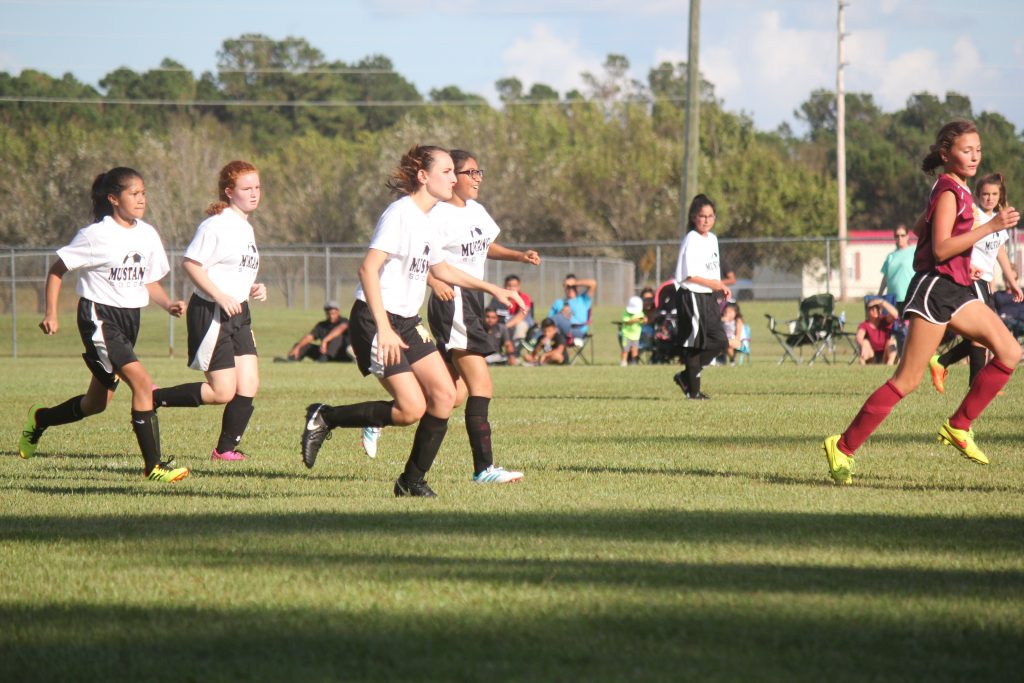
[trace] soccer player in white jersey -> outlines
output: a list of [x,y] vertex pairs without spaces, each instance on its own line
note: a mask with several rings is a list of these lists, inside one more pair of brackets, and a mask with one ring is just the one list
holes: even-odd
[[208,218],[200,224],[184,255],[183,266],[196,288],[189,304],[188,321],[189,368],[205,372],[206,381],[153,390],[156,407],[195,407],[205,404],[225,404],[220,435],[210,457],[216,461],[241,461],[246,457],[238,447],[253,412],[253,401],[259,386],[257,352],[252,330],[248,299],[267,300],[266,285],[255,282],[261,262],[249,216],[258,207],[261,197],[260,179],[257,168],[246,161],[231,161],[220,170],[218,183],[220,200],[207,207]]
[[49,270],[46,286],[46,310],[40,327],[47,336],[59,332],[57,305],[64,273],[78,271],[78,327],[85,348],[84,359],[93,376],[86,392],[53,407],[32,406],[18,445],[21,458],[34,457],[41,436],[48,427],[71,423],[104,411],[113,398],[120,379],[125,379],[132,391],[131,423],[143,457],[145,477],[153,481],[175,482],[189,475],[188,468],[174,468],[161,461],[159,432],[152,396],[152,380],[133,351],[140,328],[140,309],[152,300],[177,318],[187,309],[184,301],[171,302],[159,282],[169,271],[166,254],[156,230],[142,220],[147,205],[143,179],[134,169],[118,167],[95,177],[91,193],[95,223],[78,231],[71,243],[57,250],[58,257]]
[[[485,357],[498,351],[483,324],[484,304],[482,292],[450,285],[429,275],[427,282],[433,291],[428,304],[428,322],[457,388],[456,405],[466,402],[465,422],[473,460],[473,481],[480,483],[509,483],[521,480],[524,474],[493,465],[492,434],[488,416],[489,405],[493,395],[493,385]],[[493,242],[501,230],[477,199],[483,174],[473,153],[454,149],[451,154],[456,171],[457,182],[451,200],[437,203],[430,214],[439,224],[441,251],[448,264],[477,278],[484,278],[486,258],[492,258],[538,265],[541,257],[534,250],[520,251],[507,248]]]
[[398,199],[388,206],[379,220],[359,272],[360,281],[350,318],[350,338],[362,375],[374,374],[394,401],[373,401],[333,407],[318,402],[308,406],[301,444],[303,462],[312,469],[322,445],[334,427],[360,428],[418,424],[405,470],[394,483],[395,496],[435,497],[425,478],[443,441],[456,396],[455,387],[435,344],[418,315],[425,296],[427,273],[449,284],[486,291],[504,303],[511,300],[523,305],[517,294],[481,280],[445,263],[437,225],[429,213],[437,202],[451,199],[456,179],[454,165],[448,151],[435,146],[416,146],[406,152],[387,184]]
[[674,376],[674,380],[688,399],[703,400],[710,398],[701,391],[701,369],[724,352],[728,345],[715,292],[719,292],[728,300],[732,293],[722,280],[718,240],[712,231],[716,217],[714,204],[706,195],[697,194],[692,201],[688,213],[688,228],[680,248],[675,277],[677,289],[676,304],[678,315],[678,344],[681,348],[685,369]]

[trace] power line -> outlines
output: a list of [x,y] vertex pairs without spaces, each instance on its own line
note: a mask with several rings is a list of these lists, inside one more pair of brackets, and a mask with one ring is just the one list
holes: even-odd
[[[227,100],[215,101],[152,99],[124,99],[12,96],[0,96],[0,104],[7,103],[71,104],[86,105],[126,105],[192,107],[240,107],[327,108],[364,107],[368,108],[464,106],[468,107],[491,106],[487,100],[418,101],[304,101]],[[549,105],[598,104],[592,101],[552,99],[548,100],[518,100],[501,103],[506,106],[534,106]],[[663,97],[635,101],[629,100],[616,101],[616,104],[646,105],[658,103],[680,103],[685,101],[685,97]]]

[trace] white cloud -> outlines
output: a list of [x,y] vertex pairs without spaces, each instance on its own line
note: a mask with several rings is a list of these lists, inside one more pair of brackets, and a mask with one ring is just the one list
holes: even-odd
[[526,89],[537,83],[549,85],[563,94],[569,90],[582,88],[581,72],[601,73],[603,61],[583,53],[576,39],[566,39],[557,35],[545,24],[533,25],[528,36],[515,41],[501,53],[501,59],[507,74],[519,78]]
[[923,48],[904,51],[891,57],[887,55],[888,40],[881,32],[866,32],[851,38],[850,65],[850,76],[847,81],[849,91],[872,93],[878,105],[886,111],[903,108],[911,94],[925,91],[942,98],[949,91],[956,91],[969,96],[974,92],[996,89],[1000,83],[998,67],[985,65],[981,53],[971,38],[962,37],[957,39],[952,49],[939,51]]
[[715,86],[717,96],[724,100],[727,107],[738,107],[752,114],[760,127],[771,128],[792,118],[792,112],[816,88],[833,87],[835,76],[836,47],[834,31],[786,28],[779,12],[770,11],[752,15],[731,25],[728,35],[718,34],[714,40],[715,46],[702,49],[702,72]]
[[20,73],[23,69],[22,65],[14,55],[4,52],[0,52],[0,71],[13,75]]

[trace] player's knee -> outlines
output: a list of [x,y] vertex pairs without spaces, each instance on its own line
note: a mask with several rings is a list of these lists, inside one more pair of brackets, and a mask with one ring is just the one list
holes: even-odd
[[1022,356],[1022,349],[1017,343],[1007,345],[1006,349],[998,355],[1000,362],[1010,368],[1015,368],[1020,361]]
[[211,399],[210,403],[217,404],[226,404],[234,398],[236,392],[234,387],[227,388],[223,387],[211,387],[212,391]]

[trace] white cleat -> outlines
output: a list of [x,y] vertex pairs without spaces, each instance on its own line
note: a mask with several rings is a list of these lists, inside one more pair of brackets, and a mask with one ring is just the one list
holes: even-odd
[[364,427],[362,431],[361,444],[364,451],[367,456],[372,459],[376,457],[377,453],[377,444],[384,428],[374,427]]
[[501,467],[495,467],[493,465],[473,476],[474,483],[512,483],[519,482],[523,477],[523,473],[516,471],[509,471]]

